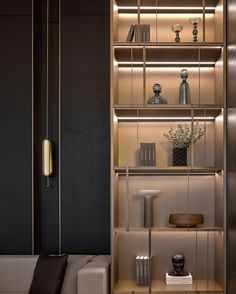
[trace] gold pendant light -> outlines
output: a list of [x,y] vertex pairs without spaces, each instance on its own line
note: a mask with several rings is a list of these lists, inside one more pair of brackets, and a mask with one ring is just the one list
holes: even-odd
[[42,142],[42,174],[47,177],[47,187],[49,187],[49,178],[53,173],[53,161],[52,156],[53,158],[52,149],[52,142],[49,138],[49,0],[47,0],[47,54],[46,77],[46,137]]
[[52,175],[53,171],[53,167],[52,152],[52,143],[50,140],[46,139],[45,138],[42,142],[42,172],[44,176],[48,176]]

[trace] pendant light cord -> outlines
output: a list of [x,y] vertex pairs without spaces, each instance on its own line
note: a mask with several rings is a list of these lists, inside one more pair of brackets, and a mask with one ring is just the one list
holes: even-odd
[[58,14],[59,19],[58,32],[58,43],[59,43],[58,47],[59,59],[58,61],[59,65],[58,84],[59,90],[58,88],[59,93],[58,97],[59,111],[59,132],[58,136],[59,144],[59,176],[58,203],[59,203],[58,207],[59,231],[58,241],[59,243],[59,254],[63,253],[62,252],[62,218],[61,199],[61,0],[59,0],[59,7]]
[[46,31],[47,29],[46,40],[46,76],[46,137],[48,140],[49,136],[49,0],[47,0],[47,26]]
[[34,145],[34,101],[34,39],[34,13],[34,0],[32,0],[32,20],[31,18],[32,24],[32,70],[32,111],[31,109],[32,117],[32,158],[31,181],[32,185],[31,186],[32,199],[31,206],[31,211],[32,225],[31,229],[32,247],[32,255],[34,255],[34,250],[35,246],[34,242],[35,238],[35,230],[34,232],[35,223],[34,206],[35,208],[34,199],[34,156],[35,152]]
[[[49,136],[49,0],[47,0],[47,22],[46,29],[47,33],[46,34],[46,137],[48,140]],[[48,189],[50,185],[49,176],[47,176],[47,183],[46,185]]]

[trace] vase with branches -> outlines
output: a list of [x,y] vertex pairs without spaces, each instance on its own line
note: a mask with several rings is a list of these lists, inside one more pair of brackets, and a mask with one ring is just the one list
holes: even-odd
[[187,148],[192,144],[199,140],[201,137],[205,135],[205,127],[200,127],[198,121],[194,121],[192,128],[190,128],[186,125],[178,124],[177,129],[173,130],[172,126],[168,132],[169,133],[164,133],[164,135],[172,145],[173,149],[173,166],[186,166],[187,164]]

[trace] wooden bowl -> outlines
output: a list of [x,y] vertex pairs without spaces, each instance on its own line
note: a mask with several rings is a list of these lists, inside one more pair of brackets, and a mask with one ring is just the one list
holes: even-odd
[[189,227],[195,227],[198,225],[203,223],[204,221],[203,215],[201,214],[170,214],[169,217],[169,223],[175,225],[177,226],[175,227],[180,227],[184,228]]

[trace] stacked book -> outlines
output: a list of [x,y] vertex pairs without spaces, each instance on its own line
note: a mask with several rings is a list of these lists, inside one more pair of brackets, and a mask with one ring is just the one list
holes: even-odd
[[150,265],[149,260],[150,262],[149,256],[136,256],[135,264],[136,268],[136,285],[143,286],[148,286],[151,278],[150,275],[151,275],[150,270]]
[[175,276],[169,275],[167,272],[166,275],[166,284],[169,285],[188,285],[192,284],[192,276],[189,272],[188,275],[184,276]]
[[156,166],[156,150],[155,143],[140,143],[139,158],[139,165],[142,166]]
[[150,42],[150,25],[145,24],[139,25],[135,24],[137,25],[131,25],[126,39],[126,42],[132,42],[133,40],[136,42]]

